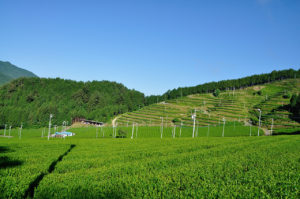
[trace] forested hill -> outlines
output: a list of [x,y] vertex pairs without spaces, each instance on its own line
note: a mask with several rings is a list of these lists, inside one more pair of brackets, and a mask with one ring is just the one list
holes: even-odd
[[54,114],[53,125],[61,125],[62,121],[67,121],[71,122],[71,118],[82,117],[105,122],[117,114],[135,110],[140,106],[144,104],[144,94],[137,91],[128,89],[124,85],[114,82],[105,81],[81,82],[60,79],[32,78],[20,78],[0,87],[0,124],[7,124],[15,126],[19,126],[22,121],[25,126],[46,126],[49,120],[49,113]]
[[37,77],[36,75],[31,72],[24,69],[22,69],[14,65],[9,62],[6,62],[0,61],[0,85],[4,84],[14,79],[16,79],[22,77]]
[[169,90],[162,95],[151,95],[146,98],[146,105],[148,105],[167,100],[174,99],[194,94],[211,93],[218,89],[222,91],[239,89],[257,85],[261,85],[267,83],[292,78],[300,78],[300,69],[297,70],[289,69],[287,70],[283,70],[277,71],[275,70],[270,73],[249,76],[237,79],[228,80],[224,80],[216,82],[211,82],[195,86],[189,87],[180,87],[176,89]]

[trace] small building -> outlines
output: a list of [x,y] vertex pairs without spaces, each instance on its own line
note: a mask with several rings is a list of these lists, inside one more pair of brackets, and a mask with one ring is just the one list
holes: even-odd
[[101,126],[105,123],[91,120],[89,120],[82,118],[75,118],[75,120],[74,118],[72,122],[74,122],[72,123],[78,122],[89,125]]

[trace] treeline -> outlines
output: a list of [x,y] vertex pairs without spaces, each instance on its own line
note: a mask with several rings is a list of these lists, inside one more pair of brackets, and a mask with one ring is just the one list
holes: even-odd
[[49,113],[54,114],[53,120],[53,124],[61,125],[62,121],[70,121],[77,117],[81,117],[94,120],[106,122],[116,115],[137,109],[144,104],[145,99],[144,94],[134,90],[127,89],[124,85],[114,82],[105,81],[81,82],[60,79],[32,78],[22,78],[0,87],[0,124],[6,124],[14,126],[20,126],[21,121],[24,126],[36,127],[47,126],[49,119]]
[[159,102],[171,99],[175,99],[181,97],[193,94],[204,93],[212,93],[218,89],[222,91],[227,90],[239,89],[251,86],[263,84],[275,81],[280,80],[291,78],[300,78],[300,69],[298,70],[288,69],[290,70],[273,71],[270,73],[258,75],[254,75],[238,79],[230,80],[225,80],[217,82],[212,82],[199,85],[191,87],[180,87],[176,89],[169,90],[162,95],[153,95],[146,97],[146,101],[145,104],[148,105]]

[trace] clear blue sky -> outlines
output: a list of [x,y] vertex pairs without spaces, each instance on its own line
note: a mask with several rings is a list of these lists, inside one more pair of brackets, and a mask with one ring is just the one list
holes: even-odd
[[294,0],[209,0],[205,1],[195,0],[124,0],[120,1],[82,0],[0,0],[0,60],[9,61],[18,66],[29,70],[41,77],[59,77],[67,79],[88,81],[93,80],[108,80],[122,83],[129,88],[133,88],[147,94],[161,94],[168,90],[182,86],[192,86],[207,82],[235,78],[289,68],[300,69],[300,0]]

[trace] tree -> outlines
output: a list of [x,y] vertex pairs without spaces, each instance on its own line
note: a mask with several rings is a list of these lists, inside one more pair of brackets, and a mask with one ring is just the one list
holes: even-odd
[[127,134],[124,130],[120,129],[119,128],[117,138],[126,138]]
[[293,94],[290,100],[290,105],[292,109],[296,107],[297,102],[297,98],[298,98],[296,94]]
[[174,118],[172,121],[174,124],[179,123],[181,121],[177,118]]
[[218,89],[216,89],[213,94],[216,98],[217,97],[220,95],[220,90]]
[[298,96],[294,94],[291,99],[290,102],[290,107],[292,114],[293,112],[293,118],[294,116],[295,120],[300,121],[300,93]]

